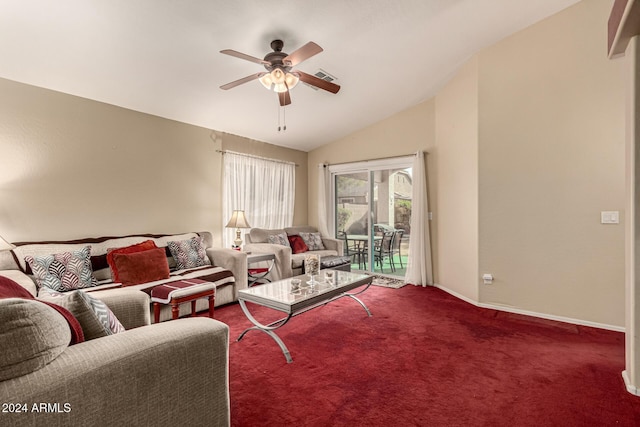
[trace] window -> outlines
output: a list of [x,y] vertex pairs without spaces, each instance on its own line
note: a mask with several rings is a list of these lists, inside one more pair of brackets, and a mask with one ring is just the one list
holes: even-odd
[[[231,216],[233,210],[244,210],[248,221],[252,227],[265,228],[282,228],[292,226],[293,220],[295,189],[295,167],[294,163],[226,151],[224,155],[223,221],[227,221]],[[235,237],[234,230],[225,230],[223,237],[225,247],[230,247]]]

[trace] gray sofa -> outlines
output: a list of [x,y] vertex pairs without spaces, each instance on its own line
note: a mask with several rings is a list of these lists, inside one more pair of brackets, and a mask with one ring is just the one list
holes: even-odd
[[322,236],[322,240],[325,250],[315,250],[297,254],[292,254],[292,248],[279,244],[269,243],[269,236],[285,233],[289,236],[297,235],[301,232],[312,233],[318,233],[317,228],[310,226],[295,226],[282,229],[269,229],[253,228],[245,236],[245,240],[244,251],[255,253],[274,253],[276,258],[274,267],[268,277],[272,280],[277,280],[303,274],[303,265],[306,255],[311,254],[316,254],[321,257],[343,255],[343,241],[326,236]]
[[[228,379],[228,326],[215,320],[202,317],[182,319],[149,325],[149,295],[138,290],[122,289],[117,292],[95,292],[94,296],[101,295],[127,331],[71,345],[69,328],[64,319],[52,308],[36,300],[15,298],[0,299],[0,333],[4,347],[1,354],[3,379],[0,383],[0,401],[4,405],[0,417],[0,426],[124,426],[147,425],[162,426],[187,425],[228,426],[230,422]],[[7,360],[29,360],[43,357],[47,358],[32,370],[14,373],[14,364],[7,365]],[[20,276],[10,271],[6,276]]]
[[[208,232],[195,233],[152,235],[147,234],[113,237],[90,238],[71,241],[16,243],[17,247],[13,251],[0,251],[0,274],[10,277],[28,289],[33,295],[37,295],[38,291],[31,275],[28,275],[24,258],[28,255],[34,256],[76,250],[91,245],[91,260],[94,265],[93,274],[99,282],[98,286],[82,289],[107,302],[110,298],[120,299],[120,295],[131,295],[132,290],[149,292],[150,288],[156,285],[180,279],[205,278],[223,269],[231,272],[234,277],[221,280],[216,290],[215,306],[226,304],[237,300],[239,289],[247,288],[247,265],[246,254],[234,250],[212,247],[212,235]],[[124,247],[152,239],[158,247],[166,247],[168,241],[174,241],[188,239],[198,235],[203,238],[206,254],[211,261],[212,267],[208,269],[195,269],[187,271],[173,270],[169,278],[125,287],[111,281],[111,276],[106,260],[107,249]],[[163,304],[160,316],[161,322],[171,318],[170,306]],[[180,317],[192,312],[190,302],[180,305]],[[196,311],[206,310],[208,306],[207,299],[199,299],[196,305]],[[175,266],[175,260],[168,254],[169,267]]]

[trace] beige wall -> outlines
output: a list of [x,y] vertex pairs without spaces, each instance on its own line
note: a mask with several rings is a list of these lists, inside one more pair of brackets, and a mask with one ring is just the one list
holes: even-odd
[[[340,163],[409,153],[421,148],[429,152],[427,166],[431,210],[435,213],[431,224],[435,282],[460,296],[489,306],[616,327],[624,327],[624,229],[622,225],[600,225],[600,211],[618,210],[624,223],[624,96],[622,63],[606,59],[606,25],[612,1],[586,0],[480,52],[459,70],[455,77],[433,99],[309,153],[309,219],[316,221],[315,165],[322,161]],[[496,277],[493,285],[481,285],[481,274],[490,272]]]
[[435,99],[436,109],[436,146],[430,155],[437,166],[431,173],[437,183],[437,210],[434,215],[434,225],[440,238],[432,246],[437,254],[437,265],[438,275],[436,282],[457,294],[478,302],[478,128],[478,68],[477,59],[473,58],[458,73],[438,94]]
[[[495,284],[480,287],[480,302],[618,326],[624,326],[624,152],[624,87],[622,61],[609,61],[606,56],[606,27],[612,1],[584,0],[576,5],[485,50],[479,56],[479,185],[480,273],[493,273]],[[621,211],[620,225],[600,225],[600,211]]]
[[627,212],[625,224],[625,292],[626,307],[625,362],[626,369],[623,373],[628,390],[635,394],[640,395],[640,339],[638,335],[640,328],[640,258],[640,190],[640,36],[634,36],[630,41],[625,53],[626,109],[626,127],[625,131],[626,139],[626,204]]
[[[308,215],[310,224],[317,225],[318,218],[317,191],[318,182],[317,178],[318,170],[317,165],[321,163],[337,164],[413,154],[419,150],[430,153],[434,146],[435,134],[434,112],[435,105],[432,99],[425,102],[339,140],[323,146],[308,153],[309,177],[308,197],[309,203]],[[434,211],[435,195],[437,187],[436,181],[428,171],[435,167],[430,155],[426,154],[426,161],[430,209]],[[437,235],[432,227],[432,240],[437,240]]]
[[176,232],[207,229],[213,233],[217,244],[221,244],[221,232],[225,218],[221,218],[222,177],[220,149],[227,147],[239,151],[292,160],[299,164],[295,223],[306,223],[306,154],[225,134],[61,93],[0,79],[0,234],[10,241],[57,239],[150,232]]

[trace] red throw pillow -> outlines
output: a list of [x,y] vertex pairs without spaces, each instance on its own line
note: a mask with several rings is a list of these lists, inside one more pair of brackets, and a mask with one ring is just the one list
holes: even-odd
[[287,236],[293,253],[296,254],[303,253],[308,251],[308,247],[302,238],[298,235],[290,235],[292,236]]
[[118,270],[115,265],[112,257],[116,254],[127,254],[145,251],[147,250],[154,249],[157,247],[154,241],[148,240],[140,243],[125,247],[109,250],[107,254],[107,262],[110,268],[111,272],[112,280],[115,282],[121,282]]
[[128,254],[117,253],[113,255],[114,264],[118,272],[119,282],[126,286],[144,283],[169,278],[170,272],[164,248],[157,248]]
[[[36,300],[30,292],[16,282],[4,276],[0,276],[0,299],[7,298],[16,298]],[[70,345],[83,342],[84,340],[84,335],[80,323],[73,315],[73,314],[63,307],[56,304],[38,300],[39,301],[53,308],[63,316],[69,325],[71,334],[71,340]]]

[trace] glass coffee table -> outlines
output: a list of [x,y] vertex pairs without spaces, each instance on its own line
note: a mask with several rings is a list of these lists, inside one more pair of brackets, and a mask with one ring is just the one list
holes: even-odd
[[[285,344],[274,331],[286,324],[291,318],[310,310],[327,304],[340,298],[348,297],[359,303],[370,317],[372,313],[357,296],[368,289],[372,282],[373,276],[362,274],[334,270],[334,278],[332,283],[326,282],[324,278],[324,269],[321,274],[316,277],[317,283],[313,285],[308,284],[309,276],[304,275],[265,284],[246,289],[239,290],[238,301],[244,313],[254,326],[247,329],[241,333],[236,341],[240,341],[248,331],[257,330],[265,332],[279,345],[288,363],[293,361],[289,351]],[[286,317],[265,325],[256,320],[247,307],[248,302],[286,313]],[[300,289],[292,290],[292,279],[301,279]],[[366,285],[366,287],[354,293],[348,292]]]

